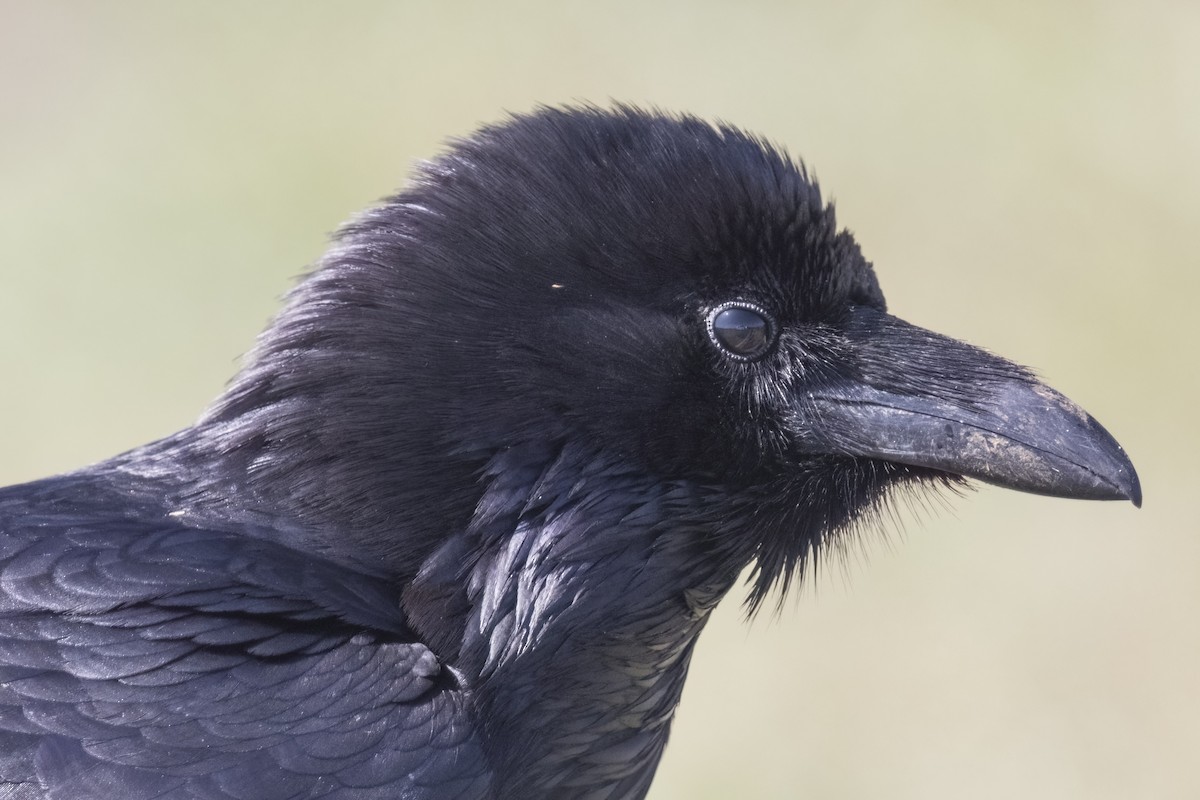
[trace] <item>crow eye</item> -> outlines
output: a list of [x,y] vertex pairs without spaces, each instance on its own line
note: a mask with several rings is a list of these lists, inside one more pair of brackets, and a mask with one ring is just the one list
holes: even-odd
[[707,319],[708,333],[713,342],[730,357],[744,361],[751,361],[763,356],[774,340],[774,327],[769,316],[762,308],[745,302],[725,303],[712,310]]

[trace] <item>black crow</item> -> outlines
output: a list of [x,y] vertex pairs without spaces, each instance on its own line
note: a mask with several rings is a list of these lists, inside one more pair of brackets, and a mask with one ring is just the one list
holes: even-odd
[[760,138],[693,118],[628,109],[546,109],[480,130],[421,168],[410,186],[348,224],[257,343],[241,373],[192,428],[71,474],[0,490],[0,790],[5,798],[642,798],[665,746],[694,645],[710,611],[752,564],[751,609],[905,487],[957,486],[965,477],[1052,496],[1141,501],[1136,472],[1116,441],[1084,411],[1012,362],[889,316],[873,269],[802,166]]

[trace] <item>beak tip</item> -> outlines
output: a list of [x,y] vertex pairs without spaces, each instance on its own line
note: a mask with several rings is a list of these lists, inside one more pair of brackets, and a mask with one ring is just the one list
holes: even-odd
[[1131,465],[1128,474],[1128,480],[1120,487],[1126,500],[1127,498],[1135,507],[1140,509],[1142,505],[1142,491],[1139,478]]
[[1143,499],[1141,483],[1135,467],[1123,447],[1105,430],[1099,424],[1092,421],[1106,442],[1109,456],[1107,469],[1102,470],[1101,474],[1107,473],[1106,480],[1113,489],[1113,499],[1130,501],[1136,509],[1141,507]]
[[1095,476],[1106,485],[1108,499],[1117,500],[1128,500],[1137,508],[1141,507],[1143,498],[1140,480],[1135,468],[1122,447],[1105,430],[1104,435],[1111,448],[1107,468],[1095,468]]

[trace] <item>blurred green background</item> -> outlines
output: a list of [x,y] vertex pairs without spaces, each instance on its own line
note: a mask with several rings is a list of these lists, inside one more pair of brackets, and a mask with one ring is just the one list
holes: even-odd
[[328,230],[401,183],[414,161],[436,153],[445,137],[538,103],[617,99],[722,118],[762,133],[806,159],[877,267],[896,314],[1027,363],[1099,417],[1128,448],[1143,477],[1146,507],[1059,501],[984,488],[942,510],[907,512],[855,562],[812,579],[780,615],[744,625],[736,598],[724,604],[701,643],[653,798],[1179,798],[1200,796],[1200,541],[1197,508],[1197,230],[1200,225],[1200,3],[1182,2],[1010,4],[847,2],[648,3],[58,2],[0,2],[0,480],[23,481],[100,459],[187,425],[222,387],[287,288],[321,253]]

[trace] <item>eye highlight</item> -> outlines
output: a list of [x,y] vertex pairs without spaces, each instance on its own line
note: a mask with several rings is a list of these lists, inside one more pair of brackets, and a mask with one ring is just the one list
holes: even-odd
[[707,316],[707,329],[710,339],[728,356],[741,361],[753,361],[764,355],[774,341],[775,327],[768,313],[758,305],[739,301],[723,304],[714,308]]

